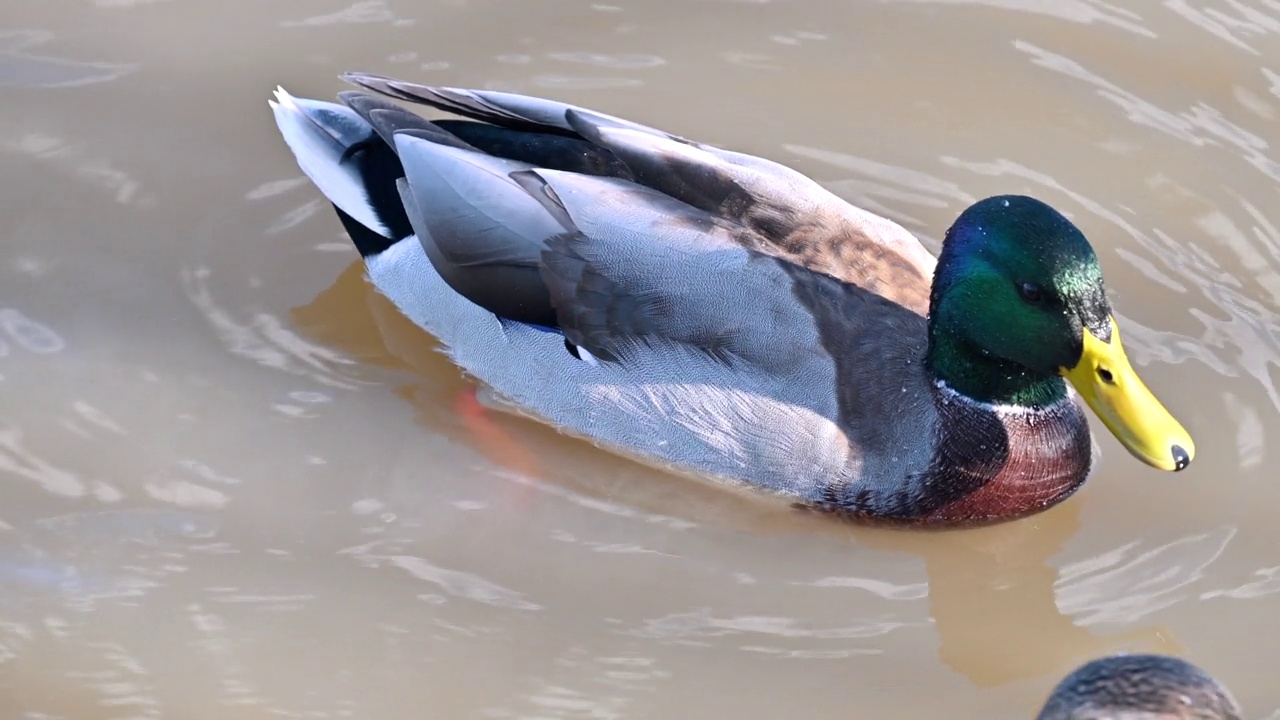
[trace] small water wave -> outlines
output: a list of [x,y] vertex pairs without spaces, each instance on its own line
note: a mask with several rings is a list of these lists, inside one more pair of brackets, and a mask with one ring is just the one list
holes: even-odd
[[44,88],[69,88],[115,80],[131,73],[137,69],[137,65],[74,60],[33,53],[28,49],[47,43],[55,37],[51,32],[34,30],[0,30],[0,86],[14,86]]
[[1181,602],[1198,598],[1192,587],[1207,577],[1209,567],[1220,558],[1238,531],[1233,527],[1223,527],[1213,531],[1188,535],[1147,550],[1136,541],[1097,556],[1075,562],[1061,569],[1055,588],[1057,603],[1061,612],[1074,616],[1076,624],[1088,626],[1104,623],[1131,623]]
[[337,368],[355,366],[355,361],[331,349],[311,343],[287,328],[278,317],[260,312],[244,317],[224,306],[215,298],[209,284],[212,271],[206,267],[184,268],[181,276],[186,294],[195,307],[203,314],[229,352],[266,367],[301,376],[330,387],[355,390],[360,384],[342,375]]
[[866,639],[885,635],[898,630],[911,627],[927,627],[928,623],[912,623],[890,620],[870,620],[854,622],[846,625],[829,627],[814,627],[810,621],[793,617],[762,615],[717,616],[708,607],[688,612],[675,613],[643,621],[641,626],[630,630],[627,634],[650,639],[688,641],[700,641],[728,636],[769,636],[789,639],[844,640]]
[[351,25],[389,23],[398,24],[412,24],[413,20],[398,17],[385,0],[361,0],[343,9],[332,13],[312,16],[298,20],[283,21],[280,25],[287,28],[324,27],[338,25]]

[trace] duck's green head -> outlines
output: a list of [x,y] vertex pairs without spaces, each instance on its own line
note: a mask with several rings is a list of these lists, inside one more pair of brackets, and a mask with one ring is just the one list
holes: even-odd
[[1010,195],[980,200],[962,213],[946,234],[935,274],[931,296],[929,364],[936,376],[954,390],[982,402],[1040,407],[1065,398],[1065,377],[1115,436],[1134,456],[1159,469],[1182,470],[1194,457],[1194,445],[1188,433],[1146,387],[1127,360],[1106,294],[1096,254],[1080,230],[1049,205],[1030,197]]
[[1038,720],[1096,720],[1102,718],[1145,718],[1149,720],[1240,720],[1243,712],[1228,690],[1200,668],[1177,657],[1149,654],[1109,656],[1088,662],[1064,678],[1053,691],[1038,716]]

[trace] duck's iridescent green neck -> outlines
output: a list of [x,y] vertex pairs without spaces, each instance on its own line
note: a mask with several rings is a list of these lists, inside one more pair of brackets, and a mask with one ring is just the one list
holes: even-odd
[[1031,372],[1027,368],[983,354],[956,335],[930,321],[930,342],[927,362],[935,377],[945,383],[949,388],[974,400],[987,403],[1031,407],[1043,407],[1065,399],[1067,391],[1065,381],[1057,374],[1047,375]]
[[1039,407],[1063,400],[1068,392],[1060,372],[1076,365],[1081,356],[1084,327],[1106,341],[1110,336],[1110,314],[1096,257],[1085,237],[1071,222],[1043,202],[1024,196],[998,196],[977,202],[964,211],[947,232],[935,272],[930,301],[928,366],[936,377],[953,390],[980,402]]

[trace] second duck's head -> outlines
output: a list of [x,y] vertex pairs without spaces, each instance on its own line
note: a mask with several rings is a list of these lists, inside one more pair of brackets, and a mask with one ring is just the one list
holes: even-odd
[[1240,720],[1243,712],[1228,690],[1202,669],[1182,659],[1166,655],[1136,654],[1110,656],[1090,661],[1069,674],[1055,687],[1038,716],[1038,720]]

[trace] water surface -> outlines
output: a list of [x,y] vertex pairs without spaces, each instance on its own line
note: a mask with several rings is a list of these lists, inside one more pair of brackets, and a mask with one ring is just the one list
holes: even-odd
[[[1275,378],[1280,354],[1280,159],[1280,6],[1268,0],[1067,1],[471,0],[8,0],[0,10],[0,621],[0,710],[14,718],[265,718],[1030,717],[1059,676],[1084,659],[1125,649],[1183,653],[1221,677],[1256,718],[1276,711],[1280,637],[1269,629],[1280,608],[1280,486],[1266,480],[1280,401]],[[1176,476],[1144,468],[1104,433],[1101,469],[1077,497],[1041,516],[980,531],[922,535],[848,528],[628,462],[520,419],[477,414],[465,398],[471,383],[367,284],[340,227],[280,141],[265,102],[278,82],[297,95],[331,98],[348,68],[436,83],[548,95],[796,166],[849,200],[899,221],[933,247],[962,207],[990,193],[1035,193],[1075,219],[1097,247],[1134,364],[1197,438],[1197,463]]]

